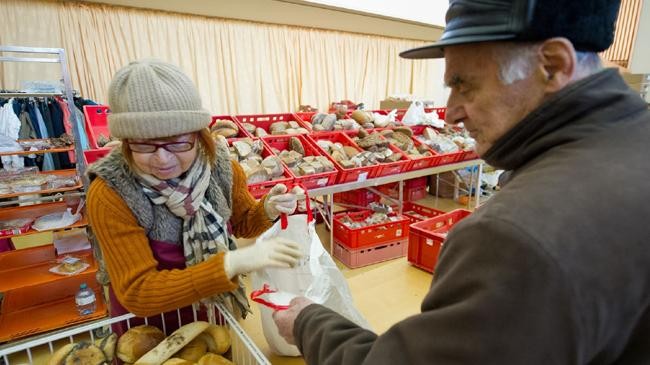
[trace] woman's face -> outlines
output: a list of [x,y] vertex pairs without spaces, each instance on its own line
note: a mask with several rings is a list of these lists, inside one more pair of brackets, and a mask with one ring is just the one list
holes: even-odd
[[167,180],[179,177],[189,169],[197,157],[197,133],[192,133],[157,139],[129,139],[128,142],[135,165],[138,169],[147,174],[152,175],[161,180]]

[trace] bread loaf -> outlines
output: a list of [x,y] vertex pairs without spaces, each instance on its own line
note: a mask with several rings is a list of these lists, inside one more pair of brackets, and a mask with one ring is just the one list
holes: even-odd
[[205,355],[198,361],[198,365],[234,365],[234,363],[220,355],[215,354],[211,353],[209,353]]
[[198,361],[202,356],[206,354],[207,350],[207,345],[205,341],[199,336],[191,341],[186,345],[178,352],[174,356],[174,357],[182,359],[189,361],[193,363]]
[[159,344],[165,337],[164,333],[156,327],[145,325],[141,325],[130,329],[119,338],[117,346],[117,357],[121,360],[128,363],[134,363],[141,357]]
[[228,351],[231,345],[231,340],[230,335],[228,329],[224,326],[215,325],[211,325],[206,329],[205,333],[209,334],[213,340],[215,345],[214,352],[211,348],[209,351],[217,354],[223,354]]
[[164,365],[192,365],[196,364],[194,362],[183,359],[177,358],[171,358],[161,364]]
[[207,328],[210,326],[207,322],[197,321],[185,325],[181,327],[166,338],[154,348],[147,353],[135,362],[136,365],[157,365],[162,363],[171,357]]

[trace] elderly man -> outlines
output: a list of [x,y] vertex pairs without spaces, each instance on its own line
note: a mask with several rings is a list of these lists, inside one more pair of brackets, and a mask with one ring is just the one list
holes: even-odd
[[611,44],[619,1],[494,0],[490,1],[451,0],[444,33],[440,42],[400,54],[407,58],[446,58],[445,83],[452,89],[448,100],[447,123],[463,123],[477,142],[477,152],[491,165],[512,171],[509,181],[499,193],[450,232],[420,313],[400,321],[381,336],[360,328],[331,311],[304,298],[295,298],[290,309],[273,315],[282,335],[299,346],[308,364],[650,364],[650,184],[650,113],[642,99],[627,87],[615,69],[602,70],[597,54]]

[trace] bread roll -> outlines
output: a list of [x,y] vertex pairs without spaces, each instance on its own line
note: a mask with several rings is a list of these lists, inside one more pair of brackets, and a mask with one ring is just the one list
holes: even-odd
[[169,359],[162,364],[163,365],[194,365],[195,363],[187,360],[174,357],[174,358]]
[[198,337],[191,341],[186,345],[178,352],[173,357],[184,359],[189,361],[193,363],[198,361],[202,356],[206,354],[207,350],[207,344],[202,338]]
[[71,343],[67,344],[59,349],[53,353],[48,363],[48,365],[60,365],[64,363],[65,359],[68,355],[68,354],[74,350],[75,343]]
[[220,355],[209,353],[205,355],[198,361],[198,365],[234,365],[234,363]]
[[103,365],[107,360],[102,350],[98,347],[96,345],[85,342],[81,342],[74,345],[74,349],[65,357],[65,361],[60,364],[64,365]]
[[113,333],[108,336],[101,338],[95,340],[95,345],[99,347],[104,353],[108,361],[111,363],[115,355],[115,351],[117,346],[117,334]]
[[[228,351],[231,345],[231,340],[229,330],[224,326],[215,325],[211,325],[206,329],[205,333],[209,334],[212,338],[214,342],[215,346],[214,350],[209,351],[218,354],[223,354]],[[208,342],[208,347],[210,344]]]
[[157,365],[162,363],[173,355],[195,338],[209,326],[208,322],[198,321],[184,325],[174,332],[163,341],[135,362],[138,365]]
[[141,357],[155,347],[164,340],[165,336],[163,332],[156,327],[145,325],[141,325],[130,329],[119,338],[117,345],[117,357],[121,360],[128,363],[134,363]]

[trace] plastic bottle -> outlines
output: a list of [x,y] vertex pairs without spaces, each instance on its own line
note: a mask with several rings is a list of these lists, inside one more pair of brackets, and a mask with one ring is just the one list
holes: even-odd
[[81,283],[79,291],[75,294],[75,299],[77,310],[81,316],[88,315],[95,312],[96,308],[96,299],[94,291],[88,287],[86,283]]

